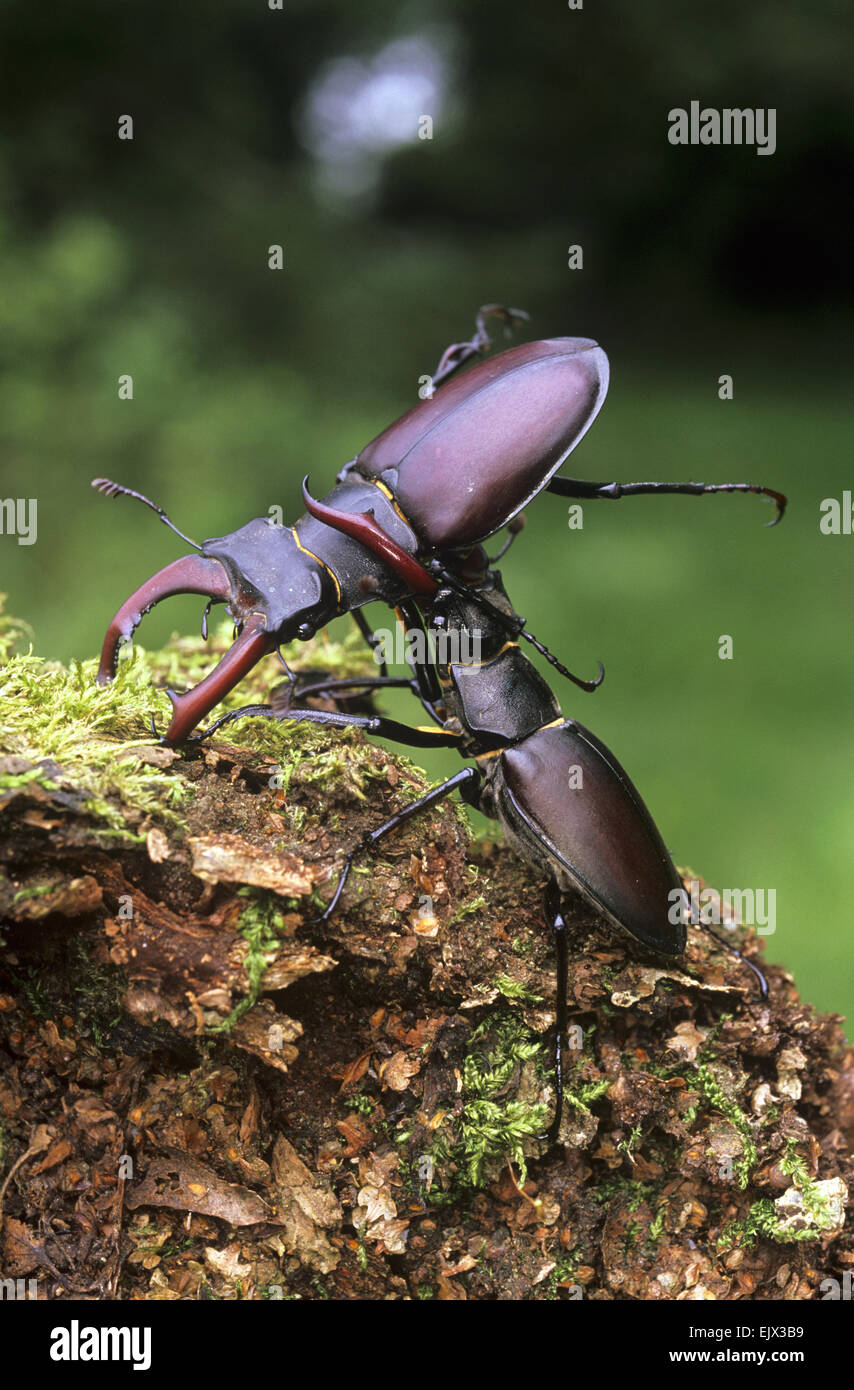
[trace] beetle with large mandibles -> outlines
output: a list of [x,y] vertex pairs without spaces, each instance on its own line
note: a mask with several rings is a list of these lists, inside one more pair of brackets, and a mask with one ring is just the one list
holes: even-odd
[[[168,566],[134,593],[115,615],[105,638],[98,680],[114,676],[120,641],[129,637],[145,612],[166,595],[194,591],[226,604],[241,633],[213,673],[186,695],[169,691],[174,711],[165,740],[181,742],[262,656],[295,637],[307,639],[333,617],[379,599],[398,608],[408,626],[480,631],[483,645],[476,661],[416,665],[411,681],[398,678],[325,683],[323,690],[408,683],[438,727],[420,731],[388,719],[292,707],[251,706],[223,717],[265,713],[341,727],[352,726],[414,746],[452,746],[481,763],[481,769],[466,768],[369,834],[350,853],[325,917],[334,912],[354,854],[454,790],[500,821],[516,851],[548,875],[546,912],[558,947],[557,1111],[551,1133],[560,1123],[560,1050],[566,1016],[564,894],[578,890],[608,921],[659,953],[679,956],[686,945],[680,882],[658,830],[631,781],[606,747],[574,720],[564,718],[546,682],[518,649],[517,637],[532,639],[515,613],[479,542],[511,523],[525,505],[544,488],[566,497],[614,499],[640,493],[746,491],[772,496],[782,517],[787,499],[757,484],[591,483],[554,476],[597,415],[607,388],[608,366],[604,351],[590,339],[554,338],[512,349],[443,384],[488,343],[482,321],[488,311],[519,318],[515,311],[482,310],[474,340],[448,348],[433,379],[440,388],[366,447],[340,474],[335,489],[320,503],[302,486],[308,513],[290,528],[260,518]],[[581,771],[582,797],[570,792],[569,770]],[[594,689],[599,681],[581,682],[545,652],[554,665],[583,688]],[[131,491],[98,479],[94,485],[111,495]]]
[[[105,636],[98,679],[101,684],[114,677],[120,644],[130,638],[141,617],[163,598],[180,593],[198,593],[227,606],[241,633],[215,671],[191,692],[171,696],[175,711],[165,737],[174,743],[183,739],[263,656],[293,638],[307,640],[334,617],[378,600],[390,603],[423,591],[425,570],[460,573],[480,542],[512,523],[542,489],[564,497],[613,500],[637,494],[739,492],[762,493],[776,501],[778,522],[787,502],[781,494],[754,484],[644,483],[598,483],[555,476],[600,411],[609,383],[608,359],[590,338],[559,338],[530,342],[483,361],[459,377],[458,369],[490,346],[483,320],[494,313],[512,322],[527,317],[522,312],[489,305],[480,311],[474,339],[447,348],[433,377],[434,392],[367,445],[339,474],[335,489],[319,504],[306,495],[308,512],[290,528],[260,517],[234,532],[195,547],[202,553],[177,559],[146,582],[117,611]],[[103,478],[92,485],[109,496],[127,494],[145,502],[185,539],[161,509],[138,494]]]

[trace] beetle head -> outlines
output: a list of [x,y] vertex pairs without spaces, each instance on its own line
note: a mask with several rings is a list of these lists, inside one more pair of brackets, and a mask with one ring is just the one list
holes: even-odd
[[103,685],[115,677],[120,644],[130,639],[141,618],[162,599],[181,593],[199,593],[214,603],[224,603],[240,631],[235,642],[213,671],[198,686],[182,695],[169,691],[174,714],[165,738],[171,742],[182,740],[261,658],[282,643],[297,638],[307,640],[338,612],[337,591],[327,568],[301,545],[292,530],[260,517],[227,536],[204,542],[199,555],[186,555],[160,570],[131,595],[116,613],[105,635],[97,681]]

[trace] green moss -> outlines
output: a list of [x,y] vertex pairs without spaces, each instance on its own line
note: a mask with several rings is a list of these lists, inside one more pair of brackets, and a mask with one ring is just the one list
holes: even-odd
[[[498,1099],[519,1068],[540,1056],[541,1041],[512,1014],[495,1021],[486,1023],[476,1030],[472,1039],[473,1047],[465,1058],[462,1071],[463,1110],[461,1119],[462,1167],[472,1187],[482,1186],[486,1166],[492,1162],[509,1160],[520,1169],[520,1184],[525,1182],[526,1168],[524,1141],[541,1135],[546,1121],[547,1107],[540,1103],[531,1105],[519,1100]],[[479,1045],[487,1037],[492,1044],[484,1054]]]
[[[355,1111],[364,1116],[370,1116],[373,1112],[374,1106],[374,1102],[367,1094],[360,1092],[344,1101],[345,1108]],[[407,1136],[398,1136],[398,1139],[409,1137]]]
[[730,1223],[722,1233],[717,1243],[719,1249],[726,1250],[736,1243],[746,1248],[752,1247],[759,1235],[784,1243],[794,1243],[809,1239],[815,1239],[815,1232],[786,1233],[781,1230],[773,1200],[769,1198],[762,1198],[751,1205],[747,1218]]
[[447,925],[452,926],[464,919],[476,913],[486,906],[486,900],[483,896],[479,896],[463,904],[454,914]]
[[[334,730],[306,722],[292,720],[280,721],[259,717],[250,717],[236,722],[223,730],[222,736],[235,745],[253,750],[276,767],[271,785],[288,795],[295,778],[302,784],[325,786],[333,781],[342,788],[346,787],[359,801],[368,802],[371,783],[387,780],[387,763],[378,753],[376,746],[368,742],[359,729]],[[402,779],[399,789],[404,800],[417,798],[423,792]],[[419,778],[418,770],[407,760],[399,757],[396,761]]]
[[128,983],[125,973],[116,966],[99,962],[83,939],[77,935],[72,946],[72,971],[74,992],[73,1011],[81,1031],[88,1030],[97,1048],[110,1046],[109,1035],[124,1015],[124,1001]]
[[73,663],[69,668],[27,654],[9,657],[0,668],[0,739],[4,753],[22,756],[37,765],[29,770],[0,778],[0,789],[7,790],[33,782],[45,788],[71,791],[79,796],[85,809],[105,827],[133,841],[141,838],[128,828],[125,817],[128,810],[169,823],[178,821],[177,811],[190,795],[186,785],[165,770],[142,763],[133,755],[136,748],[152,744],[147,717],[166,698],[152,689],[152,665],[139,650],[129,661],[122,662],[117,680],[107,688],[95,685],[96,662]]
[[[463,1190],[480,1188],[497,1165],[509,1162],[518,1167],[520,1185],[524,1184],[527,1172],[525,1143],[542,1135],[547,1119],[546,1104],[507,1099],[504,1093],[520,1069],[533,1063],[541,1054],[541,1042],[515,1015],[505,1014],[487,1020],[474,1031],[462,1068],[462,1110],[457,1122],[457,1138],[453,1141],[438,1135],[430,1156],[441,1173],[455,1167],[458,1173],[457,1186]],[[440,1204],[453,1198],[450,1193],[431,1192],[431,1200]]]
[[525,985],[505,973],[495,978],[495,986],[504,997],[513,1000],[519,1000],[533,1003],[542,1001],[542,996],[537,995]]
[[55,1002],[50,986],[52,980],[47,977],[45,971],[38,966],[28,965],[17,968],[6,962],[4,967],[9,976],[18,988],[33,1016],[38,1019],[48,1019],[53,1017],[56,1010]]
[[[158,727],[165,728],[172,710],[164,687],[189,688],[204,679],[231,643],[231,624],[221,624],[207,644],[200,637],[175,639],[162,651],[152,654],[137,646],[119,661],[116,679],[104,688],[95,683],[97,661],[74,662],[68,667],[17,651],[28,630],[3,613],[0,597],[0,743],[4,753],[25,757],[34,767],[0,777],[0,793],[33,783],[49,790],[66,790],[80,797],[83,807],[99,824],[96,833],[139,842],[133,823],[148,816],[168,825],[178,825],[193,789],[170,768],[160,768],[141,761],[135,752],[157,741],[150,727],[152,713]],[[286,790],[295,775],[308,786],[340,778],[360,800],[367,800],[371,783],[386,776],[385,761],[357,730],[332,731],[308,724],[251,718],[229,725],[222,735],[235,744],[251,748],[278,764],[281,787]],[[375,674],[375,667],[356,629],[342,642],[331,642],[323,633],[310,644],[293,643],[282,651],[293,670],[320,670],[329,674]],[[258,666],[222,703],[217,712],[226,712],[267,695],[279,668],[269,659]],[[419,795],[417,769],[403,760],[404,767],[412,770],[414,785],[404,780],[400,788],[404,801]],[[306,814],[296,811],[298,833]]]
[[798,1155],[795,1140],[788,1139],[786,1152],[779,1162],[782,1171],[793,1179],[793,1184],[801,1194],[805,1212],[812,1224],[803,1230],[787,1230],[781,1222],[774,1201],[765,1197],[752,1204],[746,1218],[733,1222],[724,1229],[718,1241],[718,1249],[726,1249],[736,1243],[748,1248],[754,1244],[757,1237],[762,1236],[782,1244],[796,1244],[817,1240],[822,1232],[832,1229],[833,1217],[830,1203],[810,1176],[804,1160]]
[[565,1090],[565,1101],[579,1109],[588,1113],[592,1104],[606,1095],[612,1084],[608,1079],[586,1083],[576,1090],[568,1085]]
[[559,1255],[556,1261],[555,1266],[542,1286],[542,1292],[534,1296],[543,1301],[560,1301],[563,1294],[568,1297],[570,1295],[558,1286],[572,1282],[576,1270],[582,1261],[577,1247],[570,1252]]
[[20,889],[15,893],[13,900],[13,904],[32,899],[48,895],[53,892],[59,880],[55,880],[49,883]]
[[630,1159],[634,1148],[638,1146],[643,1137],[642,1129],[638,1126],[634,1126],[631,1131],[628,1138],[621,1140],[617,1146],[617,1150]]
[[210,1026],[208,1031],[215,1034],[229,1033],[240,1018],[254,1006],[260,993],[264,977],[279,950],[280,932],[285,925],[278,900],[274,894],[249,888],[238,889],[238,895],[247,899],[247,905],[239,917],[238,929],[249,948],[242,962],[249,981],[249,991],[224,1020]]
[[654,1205],[659,1194],[659,1189],[653,1183],[648,1183],[617,1173],[602,1178],[591,1195],[599,1205],[607,1207],[616,1199],[624,1202],[629,1213],[634,1214],[639,1208],[641,1204]]
[[702,1093],[708,1104],[727,1118],[736,1130],[742,1142],[742,1157],[733,1165],[741,1190],[747,1187],[751,1171],[755,1167],[758,1157],[750,1121],[734,1100],[723,1088],[720,1077],[730,1075],[722,1068],[715,1068],[708,1064],[701,1064],[697,1069],[697,1076]]
[[829,1201],[821,1192],[817,1184],[811,1177],[804,1161],[797,1152],[796,1142],[790,1138],[787,1142],[787,1150],[780,1163],[782,1171],[793,1179],[793,1184],[801,1193],[804,1208],[814,1224],[819,1229],[830,1229],[832,1225],[831,1207]]

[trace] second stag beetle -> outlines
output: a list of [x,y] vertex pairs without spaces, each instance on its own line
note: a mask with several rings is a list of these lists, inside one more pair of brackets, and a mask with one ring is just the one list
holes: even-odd
[[[419,731],[390,720],[315,710],[253,706],[237,713],[275,713],[338,727],[349,725],[415,746],[449,745],[481,765],[464,769],[365,837],[349,854],[326,917],[334,911],[355,854],[455,790],[501,823],[512,846],[548,876],[546,909],[558,949],[557,1103],[552,1136],[560,1124],[562,1087],[561,1049],[566,1019],[566,893],[577,891],[609,921],[662,955],[679,956],[685,947],[684,893],[673,863],[640,796],[614,756],[584,726],[563,717],[551,689],[518,649],[522,626],[478,542],[510,522],[532,496],[546,486],[564,496],[613,498],[645,492],[752,491],[771,495],[781,516],[786,498],[754,484],[594,484],[553,476],[596,415],[607,387],[607,358],[590,339],[553,339],[512,350],[473,369],[409,412],[345,467],[333,492],[320,504],[303,487],[309,514],[292,528],[274,527],[264,517],[174,563],[148,581],[118,610],[105,638],[99,680],[112,678],[121,639],[129,637],[144,612],[168,594],[197,591],[226,604],[242,631],[215,671],[188,694],[175,695],[167,740],[181,741],[262,656],[293,637],[307,638],[334,615],[377,599],[396,605],[408,626],[480,634],[475,661],[421,662],[408,682],[382,676],[370,684],[410,683],[437,727]],[[482,319],[473,342],[448,348],[434,380],[440,384],[487,344]],[[502,417],[489,449],[483,437],[489,415]],[[366,684],[365,679],[324,684],[325,690]],[[129,492],[98,479],[103,491]],[[529,438],[539,422],[536,450]]]
[[[136,492],[100,478],[92,485],[107,495],[131,495],[151,506],[161,519],[201,553],[178,558],[141,585],[117,611],[105,635],[98,678],[100,684],[113,678],[121,643],[129,639],[142,616],[164,597],[195,592],[226,606],[240,631],[237,640],[212,673],[190,692],[170,693],[174,712],[165,736],[171,743],[183,740],[263,656],[294,639],[308,640],[334,617],[351,611],[368,637],[361,608],[374,600],[396,605],[400,599],[428,592],[437,577],[461,582],[486,565],[480,543],[508,525],[512,529],[523,508],[543,489],[564,497],[611,500],[640,494],[750,492],[771,496],[781,517],[787,500],[768,488],[746,483],[592,482],[558,476],[558,470],[592,424],[607,393],[609,370],[605,351],[589,338],[558,338],[535,341],[505,351],[459,374],[460,368],[489,349],[485,320],[491,313],[513,323],[527,317],[520,311],[487,305],[479,314],[474,338],[447,348],[433,377],[433,393],[384,431],[341,470],[335,488],[319,503],[304,490],[308,511],[291,527],[260,516],[230,534],[197,545],[176,528],[163,511]],[[533,641],[517,616],[516,634]]]
[[[352,727],[414,747],[446,746],[475,761],[366,834],[347,852],[335,890],[320,920],[334,914],[355,858],[417,815],[458,790],[465,801],[501,825],[508,844],[546,878],[545,913],[557,951],[557,994],[554,1068],[556,1104],[548,1139],[557,1140],[563,1109],[563,1052],[567,1021],[568,908],[579,895],[612,927],[626,932],[649,949],[670,958],[683,955],[691,912],[682,882],[649,811],[625,770],[606,746],[578,721],[564,716],[553,692],[507,631],[516,619],[497,570],[488,567],[466,576],[468,584],[424,573],[417,600],[401,600],[397,612],[408,633],[421,633],[418,649],[435,653],[431,659],[413,663],[412,676],[324,680],[296,691],[296,698],[407,685],[433,722],[433,727],[409,728],[388,718],[293,707],[291,687],[285,686],[282,701],[248,706],[225,714],[206,731],[205,738],[235,719],[255,715],[308,721],[335,728]],[[721,942],[754,972],[764,998],[768,987],[760,970],[725,941]],[[327,525],[349,525],[350,518],[325,510]]]

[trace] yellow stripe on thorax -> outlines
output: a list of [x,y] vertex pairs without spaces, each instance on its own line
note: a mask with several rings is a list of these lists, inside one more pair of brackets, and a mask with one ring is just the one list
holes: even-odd
[[341,604],[341,588],[337,577],[328,564],[312,551],[303,544],[295,526],[291,530],[300,551],[308,555],[315,560],[330,577],[334,583],[337,597],[336,601],[339,608]]

